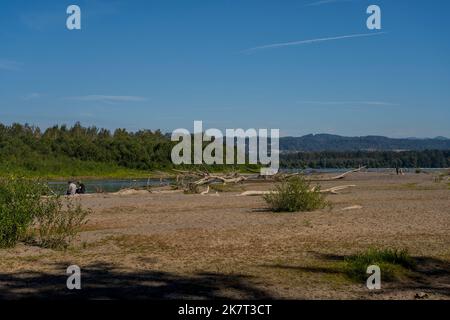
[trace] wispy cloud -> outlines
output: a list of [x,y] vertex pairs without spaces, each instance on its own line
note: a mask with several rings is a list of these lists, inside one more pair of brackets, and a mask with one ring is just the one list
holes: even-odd
[[329,41],[346,39],[376,36],[381,35],[387,32],[371,32],[373,33],[354,34],[338,36],[331,37],[319,38],[304,40],[289,42],[282,43],[278,43],[266,45],[250,48],[242,51],[242,53],[251,53],[259,50],[279,48],[282,47],[295,46],[322,42]]
[[354,0],[319,0],[321,1],[317,1],[306,4],[305,6],[317,6],[329,4],[336,3],[348,2],[352,2]]
[[87,96],[83,96],[69,97],[65,99],[81,101],[102,102],[110,103],[119,102],[140,102],[148,100],[144,97],[136,96],[125,96],[105,95],[85,95]]
[[22,97],[23,100],[33,100],[41,98],[43,96],[42,94],[37,92],[33,92],[33,93],[28,94]]
[[29,13],[22,13],[19,18],[22,23],[27,27],[33,30],[39,31],[43,31],[49,28],[57,26],[61,23],[61,15],[55,12],[31,12]]
[[298,104],[320,105],[360,105],[379,106],[396,106],[400,105],[397,103],[382,101],[352,101],[348,100],[350,101],[298,101]]
[[10,60],[0,59],[0,70],[12,71],[16,71],[20,69],[22,67],[22,63],[18,63],[20,62]]

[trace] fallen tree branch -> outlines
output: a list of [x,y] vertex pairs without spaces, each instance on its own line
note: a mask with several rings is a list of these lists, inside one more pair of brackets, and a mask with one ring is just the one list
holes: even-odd
[[354,187],[356,187],[356,185],[346,185],[342,186],[338,186],[334,187],[328,189],[320,190],[321,193],[325,193],[338,194],[338,190],[339,191],[349,188]]
[[[177,176],[177,182],[178,186],[182,188],[186,191],[190,193],[200,193],[199,187],[205,185],[209,186],[211,184],[219,182],[223,184],[234,184],[242,182],[247,180],[248,178],[236,172],[229,174],[225,175],[211,174],[206,171],[186,171],[174,169],[175,172],[180,173]],[[188,181],[186,184],[183,180],[188,177]]]
[[[351,187],[356,187],[356,185],[345,185],[343,186],[338,186],[322,190],[318,191],[321,193],[339,194],[337,192]],[[246,191],[242,193],[237,196],[258,196],[279,193],[276,191]],[[314,187],[310,189],[311,192],[315,190],[316,188]]]
[[354,173],[362,171],[361,170],[366,168],[366,166],[364,166],[357,169],[351,170],[339,175],[332,177],[328,178],[316,179],[305,179],[308,181],[330,181],[339,180],[344,178],[349,174]]

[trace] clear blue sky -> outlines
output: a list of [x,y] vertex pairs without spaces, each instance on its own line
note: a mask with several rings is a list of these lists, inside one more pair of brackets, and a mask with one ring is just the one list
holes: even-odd
[[[192,130],[193,120],[203,120],[206,128],[280,128],[282,135],[301,135],[311,133],[329,133],[354,136],[361,135],[385,135],[393,137],[419,137],[450,136],[450,2],[446,0],[322,0],[270,0],[158,0],[70,0],[2,0],[0,4],[0,123],[25,122],[45,127],[55,124],[79,122],[113,129],[119,127],[135,130],[146,128],[168,131],[182,127]],[[371,4],[380,5],[382,12],[382,33],[371,36],[352,36],[380,32],[366,29],[366,8]],[[66,30],[66,7],[71,4],[80,5],[82,12],[82,31]],[[309,43],[301,43],[250,50],[256,47],[315,39],[332,38],[348,35],[352,37]]]

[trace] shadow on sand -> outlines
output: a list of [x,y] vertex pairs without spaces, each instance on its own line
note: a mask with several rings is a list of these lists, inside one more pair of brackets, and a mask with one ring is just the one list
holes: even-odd
[[249,283],[249,277],[238,275],[226,275],[215,273],[201,273],[191,276],[181,276],[164,272],[147,271],[131,272],[122,272],[107,264],[97,264],[82,268],[81,273],[82,290],[67,290],[66,283],[68,277],[65,273],[67,268],[70,264],[59,264],[55,267],[61,271],[59,275],[48,273],[26,272],[7,274],[0,274],[0,299],[20,299],[24,298],[53,299],[191,299],[222,299],[231,298],[254,299],[271,299],[270,295],[264,291],[255,287]]
[[[450,262],[430,257],[413,257],[417,264],[413,271],[406,275],[406,279],[402,279],[402,281],[394,281],[389,283],[389,286],[386,286],[384,291],[408,291],[412,290],[438,294],[443,296],[450,297]],[[276,264],[277,265],[264,265],[264,267],[270,268],[274,268],[304,272],[324,274],[330,274],[345,275],[344,271],[332,263],[330,267],[326,266],[315,267],[313,266],[300,266]],[[343,262],[346,257],[341,255],[324,254],[315,252],[309,252],[320,260],[327,262]]]

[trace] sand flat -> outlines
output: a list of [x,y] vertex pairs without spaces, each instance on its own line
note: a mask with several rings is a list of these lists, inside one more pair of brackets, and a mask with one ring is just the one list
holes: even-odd
[[[81,198],[83,205],[94,209],[88,223],[72,248],[64,252],[20,245],[14,249],[0,250],[0,297],[11,298],[35,296],[61,298],[76,296],[86,298],[213,298],[352,299],[413,299],[418,292],[426,292],[429,299],[450,299],[450,190],[446,181],[435,182],[430,174],[410,174],[400,176],[384,173],[354,173],[343,180],[323,183],[323,188],[354,183],[356,187],[327,197],[333,203],[333,208],[304,213],[270,213],[261,197],[238,197],[239,191],[205,195],[191,195],[176,193],[99,194]],[[391,283],[383,282],[381,291],[369,291],[363,283],[352,282],[336,267],[345,256],[370,248],[406,248],[419,263],[416,271],[403,279]],[[83,277],[83,291],[70,293],[65,287],[65,268],[72,264],[80,265]],[[267,190],[271,184],[251,184],[243,186],[244,190]]]

